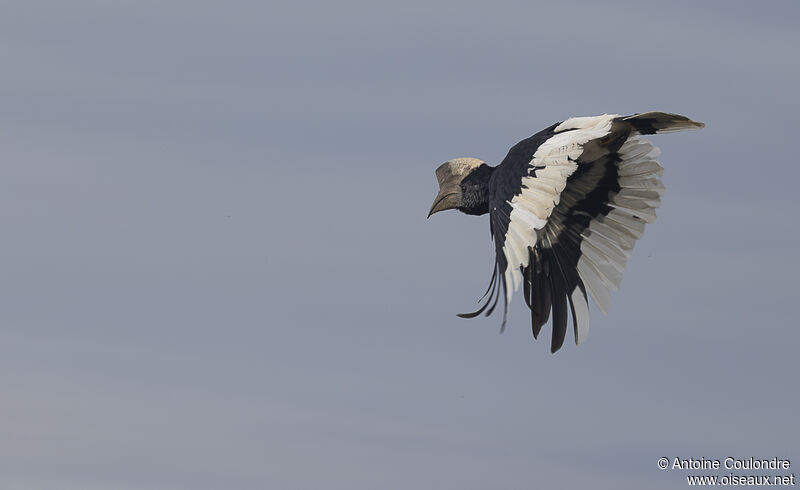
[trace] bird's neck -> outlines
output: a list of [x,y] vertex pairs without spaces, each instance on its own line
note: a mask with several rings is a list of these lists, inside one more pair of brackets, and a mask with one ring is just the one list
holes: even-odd
[[489,212],[489,181],[495,169],[496,168],[483,164],[470,173],[461,181],[460,185],[462,194],[461,205],[458,209],[465,214],[474,215],[482,215]]

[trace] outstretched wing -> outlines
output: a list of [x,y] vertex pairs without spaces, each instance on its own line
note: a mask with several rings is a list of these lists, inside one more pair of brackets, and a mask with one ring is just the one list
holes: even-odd
[[487,314],[492,312],[502,292],[504,299],[504,327],[512,294],[522,285],[526,302],[530,308],[533,336],[537,335],[553,313],[552,353],[561,348],[566,334],[569,307],[577,344],[588,335],[589,317],[587,292],[604,313],[608,310],[612,291],[618,288],[628,258],[637,239],[643,235],[645,224],[653,221],[664,187],[660,179],[663,169],[656,160],[660,151],[640,135],[700,128],[702,124],[678,115],[653,112],[625,117],[611,115],[572,118],[550,127],[515,145],[495,171],[490,182],[490,224],[496,250],[496,261],[486,303],[476,312],[462,316],[471,317],[479,314],[491,304]]

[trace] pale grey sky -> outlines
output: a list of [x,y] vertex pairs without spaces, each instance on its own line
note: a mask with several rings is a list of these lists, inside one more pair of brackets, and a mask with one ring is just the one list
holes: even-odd
[[[226,2],[77,0],[5,3],[0,16],[0,206],[3,266],[0,297],[0,488],[27,490],[290,489],[684,488],[686,472],[658,470],[657,457],[781,457],[797,460],[798,287],[795,137],[799,100],[797,2],[578,2]],[[437,188],[433,170],[448,158],[474,155],[496,165],[513,143],[568,116],[651,111],[680,112],[708,124],[704,131],[656,136],[667,187],[658,219],[638,244],[607,317],[594,310],[588,342],[549,354],[549,332],[533,343],[522,299],[516,297],[506,334],[498,336],[500,317],[465,321],[454,315],[472,308],[489,279],[493,254],[487,220],[451,212],[424,219]]]

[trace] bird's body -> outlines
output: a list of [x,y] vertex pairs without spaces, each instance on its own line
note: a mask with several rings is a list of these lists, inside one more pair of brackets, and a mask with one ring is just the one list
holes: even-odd
[[572,118],[553,125],[513,146],[503,161],[494,168],[474,158],[461,158],[448,161],[436,170],[440,190],[429,215],[442,210],[454,208],[471,215],[490,214],[490,229],[495,245],[495,265],[485,304],[476,312],[459,316],[474,317],[486,310],[487,317],[494,309],[502,293],[504,297],[504,327],[512,295],[522,285],[526,302],[530,309],[533,335],[537,336],[552,314],[553,322],[552,353],[561,348],[566,334],[568,314],[571,318],[577,344],[588,335],[589,316],[587,292],[602,311],[606,312],[610,302],[610,291],[618,288],[628,258],[636,240],[642,236],[645,223],[653,222],[664,188],[660,178],[663,170],[656,160],[659,151],[640,135],[702,128],[702,124],[679,115],[652,112],[625,117],[614,115]]

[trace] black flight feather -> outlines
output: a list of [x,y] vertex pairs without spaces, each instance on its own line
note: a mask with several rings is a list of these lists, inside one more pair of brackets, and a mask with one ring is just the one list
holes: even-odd
[[549,319],[553,295],[550,282],[546,272],[549,267],[543,267],[543,257],[539,248],[535,255],[536,259],[532,269],[535,279],[535,301],[532,313],[532,331],[534,338],[538,338],[541,328],[546,324]]
[[552,322],[553,326],[551,341],[551,353],[555,353],[563,344],[566,335],[567,317],[568,316],[566,294],[562,280],[561,274],[554,271],[549,275],[553,293],[552,309],[553,313],[553,318]]

